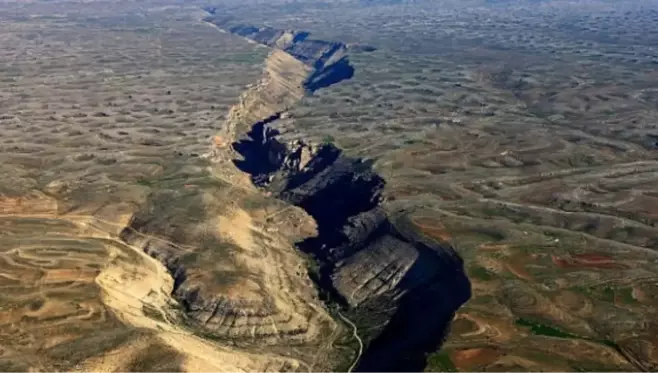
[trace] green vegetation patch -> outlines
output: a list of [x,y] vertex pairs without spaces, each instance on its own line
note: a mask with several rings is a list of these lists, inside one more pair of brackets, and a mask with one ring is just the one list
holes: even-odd
[[571,290],[582,294],[588,297],[602,301],[611,303],[620,302],[626,304],[637,304],[637,300],[633,297],[632,292],[633,292],[632,288],[615,288],[607,286],[602,288],[577,286],[570,289]]
[[614,302],[615,298],[615,292],[612,288],[608,287],[605,287],[602,292],[602,297],[601,299],[607,302]]
[[548,336],[552,337],[563,338],[582,339],[579,336],[566,332],[554,327],[524,318],[518,318],[515,323],[520,326],[526,327],[530,327],[531,332],[536,335]]
[[495,242],[500,242],[506,239],[506,235],[503,230],[493,227],[489,227],[477,226],[472,229],[473,233],[475,233],[482,237],[489,239]]
[[618,294],[617,292],[620,301],[626,304],[636,304],[637,300],[633,297],[633,289],[631,288],[621,288],[623,289],[618,289]]
[[458,371],[455,366],[447,352],[443,351],[439,351],[428,355],[426,368],[425,369],[426,372],[456,372]]
[[619,345],[613,341],[608,339],[594,339],[583,337],[563,331],[557,328],[531,320],[523,318],[518,318],[515,323],[518,325],[525,327],[530,327],[533,334],[537,335],[561,338],[576,339],[588,341],[604,345],[617,351],[621,351]]
[[493,279],[493,274],[486,269],[486,268],[478,266],[472,268],[469,272],[470,277],[478,280],[485,281],[489,281]]
[[153,181],[148,179],[141,178],[136,180],[136,183],[140,185],[151,187],[154,183]]

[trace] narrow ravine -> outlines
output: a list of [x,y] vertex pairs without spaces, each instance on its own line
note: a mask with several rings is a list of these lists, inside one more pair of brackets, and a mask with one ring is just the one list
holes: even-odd
[[[361,371],[408,370],[421,370],[424,366],[425,355],[436,350],[446,336],[453,314],[470,296],[470,284],[464,272],[462,260],[452,248],[439,246],[421,238],[401,234],[392,222],[381,196],[386,181],[374,171],[370,162],[350,157],[333,145],[308,145],[304,143],[284,144],[277,139],[277,131],[262,123],[257,123],[248,135],[253,137],[235,142],[232,147],[244,157],[236,162],[243,171],[251,173],[253,182],[276,197],[302,208],[315,219],[318,226],[318,235],[298,243],[298,248],[312,257],[316,263],[316,269],[309,272],[327,303],[338,306],[343,310],[341,316],[354,320],[355,328],[368,324],[373,320],[384,321],[381,327],[371,331],[365,341],[361,358],[354,368]],[[302,162],[301,154],[312,154],[306,162]]]
[[355,71],[349,60],[350,47],[340,42],[311,39],[309,32],[261,27],[239,23],[214,7],[205,21],[233,34],[267,46],[273,49],[266,61],[263,77],[259,83],[245,92],[231,111],[223,130],[232,144],[214,153],[232,158],[232,164],[217,167],[235,167],[250,176],[252,182],[265,193],[302,209],[315,220],[318,234],[298,242],[296,247],[312,259],[309,273],[328,309],[336,310],[335,317],[353,328],[358,345],[357,358],[349,370],[362,371],[415,371],[424,369],[427,354],[437,351],[447,334],[455,311],[471,297],[470,283],[464,271],[462,260],[453,248],[440,245],[413,231],[397,229],[396,222],[405,220],[404,214],[387,205],[382,196],[387,181],[373,170],[373,162],[350,156],[333,144],[318,144],[308,140],[287,141],[281,137],[277,128],[281,115],[310,92],[328,87],[355,76]]

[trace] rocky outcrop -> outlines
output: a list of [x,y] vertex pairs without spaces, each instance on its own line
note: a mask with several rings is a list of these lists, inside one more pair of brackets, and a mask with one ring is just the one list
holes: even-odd
[[255,123],[271,121],[303,98],[305,94],[304,83],[309,75],[312,74],[312,69],[282,50],[273,50],[266,60],[263,75],[259,82],[244,92],[240,97],[238,103],[231,108],[223,130],[226,139],[231,140],[250,130]]
[[[271,352],[288,349],[294,344],[297,354],[292,358],[310,362],[310,354],[339,335],[328,335],[327,330],[334,330],[336,324],[322,307],[311,280],[304,276],[305,261],[291,247],[292,239],[312,234],[314,227],[308,216],[298,209],[288,209],[277,215],[291,226],[280,227],[266,223],[263,207],[268,206],[272,209],[282,204],[262,195],[255,190],[236,188],[229,184],[217,182],[200,185],[211,180],[205,170],[184,166],[180,171],[170,170],[164,178],[152,181],[160,187],[154,188],[120,234],[121,239],[133,247],[139,248],[162,263],[174,279],[171,296],[178,302],[182,322],[198,335],[221,341],[231,346],[249,348],[260,346]],[[325,357],[334,350],[323,348],[316,361],[318,369],[331,369],[326,363],[336,359]],[[183,187],[189,183],[199,185],[194,189]]]
[[375,47],[357,44],[348,45],[342,42],[321,40],[310,38],[310,33],[305,31],[276,29],[271,27],[258,27],[251,25],[235,23],[231,17],[222,16],[215,8],[205,8],[212,15],[204,19],[222,29],[234,34],[277,50],[283,51],[302,63],[312,69],[302,83],[304,89],[310,93],[353,77],[355,68],[350,64],[348,57],[348,51],[368,52],[376,51]]
[[[444,337],[454,312],[470,297],[470,284],[464,272],[462,261],[452,248],[440,246],[412,232],[400,232],[395,221],[404,219],[388,209],[382,198],[385,180],[372,169],[372,162],[348,156],[332,144],[315,144],[301,140],[286,142],[279,140],[276,122],[291,106],[305,95],[352,77],[354,71],[347,54],[354,51],[374,51],[372,47],[311,39],[309,33],[240,24],[212,9],[207,9],[212,15],[205,20],[222,29],[274,49],[267,60],[263,76],[259,84],[245,92],[231,112],[224,128],[233,146],[227,151],[237,169],[250,175],[252,182],[278,198],[301,208],[315,219],[318,234],[297,243],[298,248],[311,256],[316,264],[309,274],[318,287],[324,300],[333,305],[339,305],[364,333],[359,334],[367,346],[357,367],[361,370],[422,370],[426,352],[434,352]],[[232,168],[224,164],[222,170]]]
[[311,145],[298,141],[284,145],[277,138],[277,131],[260,122],[249,134],[249,138],[233,143],[234,148],[245,158],[236,162],[242,170],[251,173],[254,183],[268,190],[279,198],[302,208],[317,221],[318,235],[298,243],[298,247],[315,258],[319,266],[319,272],[311,274],[329,301],[344,306],[360,327],[370,327],[368,320],[379,320],[380,326],[375,326],[365,339],[369,343],[358,367],[362,370],[407,370],[422,369],[425,351],[434,351],[445,335],[453,314],[470,296],[470,284],[464,272],[461,258],[449,247],[444,247],[409,233],[402,234],[395,226],[380,197],[386,181],[373,171],[370,162],[348,156],[331,144]]
[[[237,22],[231,17],[223,14],[213,6],[204,8],[210,15],[204,21],[233,34],[273,49],[266,60],[263,75],[259,82],[247,90],[240,96],[239,101],[231,110],[219,136],[229,142],[241,137],[247,132],[259,127],[253,124],[270,121],[284,113],[306,95],[353,77],[355,69],[350,62],[348,52],[371,52],[377,49],[373,47],[359,44],[347,44],[337,41],[329,41],[310,38],[310,33],[305,31],[276,29],[271,27],[259,27]],[[209,157],[215,161],[226,160],[226,155],[214,148]]]

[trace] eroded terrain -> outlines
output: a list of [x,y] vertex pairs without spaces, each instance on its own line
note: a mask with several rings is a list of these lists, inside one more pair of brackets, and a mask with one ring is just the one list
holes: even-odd
[[[221,122],[244,88],[259,78],[266,51],[254,51],[252,46],[200,21],[206,13],[198,7],[137,6],[125,3],[102,4],[51,3],[21,5],[4,4],[2,37],[3,55],[2,177],[0,204],[2,222],[2,332],[1,361],[5,370],[120,370],[255,371],[326,370],[338,363],[349,364],[357,356],[350,326],[331,319],[306,273],[306,261],[293,249],[294,240],[313,234],[316,225],[303,212],[261,195],[244,175],[216,173],[204,157]],[[286,219],[272,223],[275,215]]]
[[0,287],[0,366],[3,370],[276,371],[425,369],[430,370],[653,370],[658,362],[656,200],[656,49],[652,42],[658,6],[654,1],[588,2],[544,1],[537,5],[522,2],[470,0],[436,5],[433,1],[239,2],[206,3],[52,2],[0,3],[1,78],[0,83]]
[[[429,356],[427,369],[458,370],[540,369],[557,370],[651,370],[656,364],[654,290],[656,278],[656,230],[653,215],[656,158],[653,90],[657,52],[651,43],[651,34],[642,31],[656,19],[656,3],[549,2],[537,8],[519,1],[488,6],[474,1],[464,5],[448,2],[440,9],[429,2],[352,2],[296,10],[291,7],[225,7],[225,11],[250,24],[266,23],[271,27],[296,26],[327,38],[376,46],[378,51],[350,55],[356,70],[354,79],[317,92],[271,124],[280,143],[291,144],[291,153],[300,148],[299,141],[333,142],[352,156],[374,158],[376,171],[386,180],[385,207],[394,214],[397,230],[412,229],[443,245],[452,245],[464,259],[474,295],[458,312],[442,352]],[[356,323],[367,336],[368,319]],[[282,185],[275,177],[255,180]]]

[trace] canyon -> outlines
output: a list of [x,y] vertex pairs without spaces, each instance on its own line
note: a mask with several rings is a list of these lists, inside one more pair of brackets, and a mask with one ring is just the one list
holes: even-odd
[[0,64],[4,65],[0,88],[0,329],[0,370],[135,371],[552,371],[655,370],[658,359],[656,219],[655,67],[651,27],[657,14],[646,0],[641,11],[636,2],[541,2],[444,1],[384,1],[228,0],[208,6],[204,1],[33,1],[0,3]]

